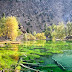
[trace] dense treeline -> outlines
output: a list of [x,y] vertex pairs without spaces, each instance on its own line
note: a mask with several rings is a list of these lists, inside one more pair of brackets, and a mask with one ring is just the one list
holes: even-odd
[[71,36],[72,34],[72,22],[67,22],[66,26],[63,22],[61,22],[57,25],[53,24],[52,26],[48,26],[47,28],[46,23],[44,27],[45,36],[51,38],[53,39],[51,40],[55,40],[58,39],[62,40],[68,36]]
[[[57,39],[63,40],[64,39],[68,36],[71,36],[72,34],[72,22],[67,22],[67,24],[65,24],[62,22],[58,23],[58,25],[54,24],[50,25],[52,26],[47,26],[45,23],[44,27],[44,31],[41,33],[36,33],[36,31],[32,32],[34,33],[29,33],[29,29],[26,33],[23,34],[24,38],[24,40],[34,40],[38,39],[36,40],[46,39],[46,37],[50,38],[54,41]],[[3,16],[0,20],[0,39],[2,37],[6,39],[15,40],[17,38],[18,34],[21,34],[19,29],[18,28],[18,22],[16,18],[16,17],[13,16],[9,17],[5,17],[3,14]]]

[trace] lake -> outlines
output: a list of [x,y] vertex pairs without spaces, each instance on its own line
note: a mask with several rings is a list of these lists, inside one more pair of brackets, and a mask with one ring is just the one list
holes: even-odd
[[39,72],[37,71],[42,72],[72,72],[72,41],[57,41],[55,42],[43,40],[39,40],[35,41],[27,41],[21,42],[23,43],[19,45],[11,44],[7,43],[9,44],[5,44],[5,47],[1,47],[0,50],[0,63],[1,67],[0,65],[0,70],[5,69],[3,70],[10,69],[9,71],[12,72],[14,72],[16,66],[17,67],[19,64],[21,67],[20,72],[36,72],[34,71]]

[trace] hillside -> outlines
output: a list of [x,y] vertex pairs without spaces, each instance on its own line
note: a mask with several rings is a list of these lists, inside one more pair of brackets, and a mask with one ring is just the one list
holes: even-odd
[[65,22],[70,21],[68,20],[72,21],[72,0],[0,0],[0,18],[4,12],[6,15],[7,16],[12,16],[10,15],[15,16],[16,16],[21,24],[23,25],[25,29],[29,28],[30,32],[37,31],[35,32],[39,32],[43,31],[44,27],[45,24],[50,25],[54,24],[53,23],[57,24],[57,23],[62,21]]

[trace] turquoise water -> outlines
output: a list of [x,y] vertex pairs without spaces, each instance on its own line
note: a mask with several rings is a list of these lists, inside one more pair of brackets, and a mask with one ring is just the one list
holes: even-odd
[[[43,40],[38,40],[36,41],[27,41],[21,42],[23,43],[19,45],[11,44],[9,43],[4,45],[4,47],[0,47],[0,70],[7,70],[9,69],[9,71],[10,72],[14,72],[16,67],[19,66],[21,66],[21,68],[20,72],[33,72],[37,71],[42,72],[72,72],[72,41],[57,41],[55,42]],[[24,65],[25,67],[22,66]],[[8,72],[8,71],[5,71],[7,72]]]
[[[71,69],[72,65],[72,50],[71,52],[72,48],[72,41],[59,41],[53,42],[51,41],[42,40],[38,41],[30,41],[24,42],[24,43],[21,47],[20,45],[20,50],[18,51],[22,52],[21,51],[26,53],[27,57],[26,58],[22,57],[21,56],[22,60],[26,61],[27,62],[23,64],[26,65],[32,68],[40,71],[41,72],[72,72],[72,67]],[[24,72],[22,71],[27,72],[34,72],[34,71],[26,69],[24,69],[23,66],[21,72]]]

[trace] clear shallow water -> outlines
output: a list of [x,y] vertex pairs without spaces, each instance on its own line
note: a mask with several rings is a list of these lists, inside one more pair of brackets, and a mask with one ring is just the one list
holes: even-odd
[[[41,72],[72,72],[72,41],[57,41],[55,42],[43,40],[40,40],[36,41],[26,41],[24,42],[20,45],[14,45],[6,44],[6,47],[2,48],[1,46],[0,51],[0,65],[2,66],[0,66],[3,70],[4,67],[9,68],[11,68],[15,70],[14,65],[17,65],[21,63],[22,64],[33,69],[39,70]],[[22,66],[21,67],[21,72],[35,72],[35,71],[25,68]],[[9,72],[13,72],[15,71],[11,71]],[[12,66],[10,65],[15,64]]]
[[[36,42],[32,41],[24,42],[24,43],[26,46],[27,44],[26,49],[28,48],[30,50],[26,52],[30,53],[29,52],[31,53],[29,54],[30,56],[34,55],[32,56],[36,55],[38,55],[33,58],[35,60],[33,60],[28,63],[37,63],[36,67],[35,65],[31,65],[29,66],[35,69],[39,69],[40,71],[41,72],[49,72],[47,71],[52,72],[50,71],[57,72],[72,72],[72,67],[71,69],[72,63],[72,56],[71,52],[72,48],[72,42],[70,41],[58,41],[54,43],[55,42],[42,40],[40,41],[34,41]],[[33,72],[27,69],[25,72],[29,72],[27,71],[31,72]],[[23,48],[25,49],[24,46]]]

